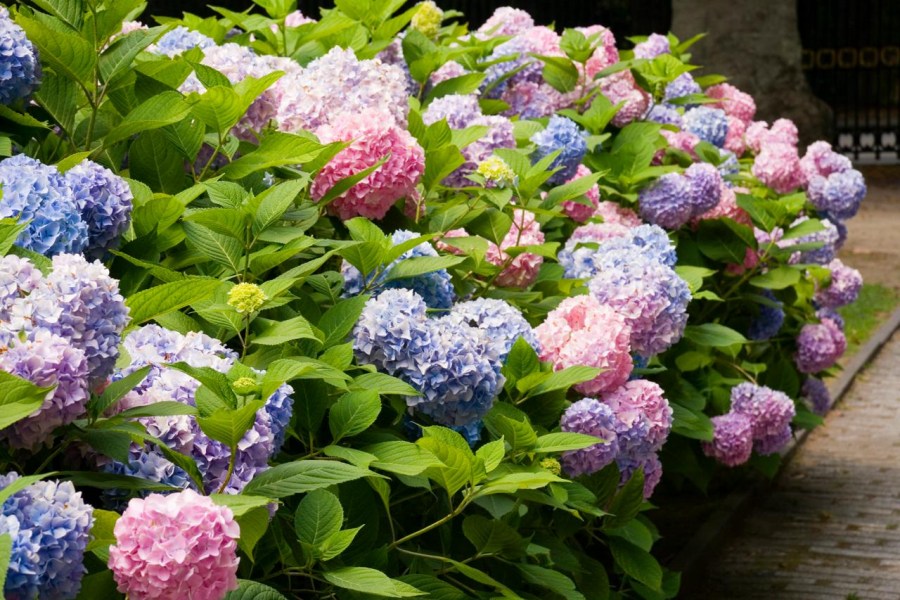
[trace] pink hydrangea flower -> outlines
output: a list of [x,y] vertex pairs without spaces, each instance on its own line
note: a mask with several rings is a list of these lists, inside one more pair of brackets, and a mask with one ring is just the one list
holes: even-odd
[[713,425],[713,440],[709,442],[703,442],[702,447],[705,454],[715,459],[722,464],[732,467],[746,463],[750,458],[753,449],[752,420],[747,415],[731,412],[711,418]]
[[796,146],[785,143],[766,143],[762,147],[755,159],[751,170],[752,174],[764,184],[780,194],[785,194],[803,185],[805,181],[800,165],[800,161],[797,151]]
[[628,381],[621,386],[601,395],[601,400],[612,408],[618,421],[617,430],[620,452],[642,455],[658,451],[662,448],[671,430],[673,419],[673,411],[664,395],[663,389],[657,384],[646,380],[638,379]]
[[[517,208],[514,212],[512,226],[502,241],[499,247],[494,243],[490,243],[485,257],[488,262],[500,266],[505,264],[509,258],[506,249],[514,247],[537,245],[543,244],[545,240],[533,213]],[[531,285],[537,277],[540,267],[543,262],[543,257],[533,253],[525,252],[515,257],[502,271],[495,281],[497,285],[504,287],[517,287],[522,288]]]
[[477,33],[484,37],[510,36],[519,34],[535,26],[534,21],[531,15],[526,11],[508,6],[504,6],[496,9],[492,15],[478,28]]
[[557,308],[549,313],[545,321],[534,330],[541,347],[540,358],[553,364],[555,370],[560,370],[571,366],[582,365],[605,369],[595,379],[574,386],[577,391],[586,395],[594,395],[617,388],[626,382],[633,368],[629,342],[631,331],[624,319],[612,309],[600,304],[594,297],[581,295],[564,299]]
[[[587,220],[593,216],[599,205],[600,197],[600,192],[599,187],[595,184],[584,195],[590,203],[589,205],[573,200],[568,200],[562,203],[561,206],[565,214],[574,221],[583,222]],[[582,164],[579,164],[576,171],[575,175],[565,183],[571,183],[583,177],[591,175],[591,170]]]
[[740,157],[746,151],[746,145],[744,139],[744,135],[746,130],[746,126],[745,122],[733,116],[729,115],[727,117],[728,127],[725,142],[723,148],[732,152],[736,155],[735,156]]
[[451,60],[443,64],[442,66],[432,73],[429,79],[430,83],[434,86],[444,81],[464,75],[467,71],[460,63]]
[[607,201],[600,201],[593,216],[602,218],[604,223],[611,224],[619,224],[629,228],[640,226],[643,222],[634,210],[623,207],[615,202]]
[[[664,129],[659,132],[666,140],[671,148],[685,152],[696,160],[698,159],[695,149],[700,140],[697,136],[689,132],[683,131],[674,132],[669,130]],[[660,164],[665,153],[665,149],[660,149],[654,157],[654,164]]]
[[834,151],[829,143],[824,141],[818,141],[808,146],[804,156],[800,161],[801,168],[807,180],[812,180],[816,177],[827,177],[832,174],[846,171],[852,169],[852,164],[849,158]]
[[424,171],[424,151],[408,131],[397,126],[389,116],[375,111],[365,111],[356,115],[348,115],[333,124],[321,127],[317,132],[320,140],[326,143],[338,141],[352,141],[351,145],[340,152],[320,171],[311,188],[311,196],[318,201],[340,180],[370,167],[383,157],[391,155],[386,162],[332,202],[329,206],[329,210],[344,220],[359,216],[375,219],[383,218],[394,202],[404,197],[418,197],[416,187]]
[[[727,115],[731,116],[742,122],[746,126],[751,122],[756,112],[756,107],[755,102],[751,95],[744,92],[732,85],[727,83],[722,83],[710,87],[705,91],[706,95],[712,98],[720,99],[720,102],[708,106],[719,108],[725,111]],[[732,127],[729,122],[729,129]]]
[[764,146],[770,144],[786,144],[792,146],[796,149],[799,139],[799,133],[795,124],[790,119],[777,119],[770,128],[766,122],[760,121],[753,122],[748,125],[744,136],[747,148],[757,153],[761,151]]
[[599,34],[599,43],[593,54],[588,60],[585,65],[586,69],[585,74],[589,79],[593,79],[595,75],[604,69],[619,61],[619,55],[616,45],[616,41],[612,31],[601,25],[594,25],[587,27],[575,28],[588,38]]
[[601,93],[613,104],[624,103],[612,120],[612,124],[618,127],[623,127],[629,123],[644,116],[649,108],[651,96],[636,83],[630,71],[626,70],[607,76],[600,80]]
[[215,505],[212,500],[191,490],[169,495],[152,494],[143,499],[132,499],[114,527],[116,543],[109,548],[109,566],[117,583],[118,589],[132,600],[220,600],[228,592],[237,588],[236,572],[239,560],[236,553],[236,542],[241,532],[229,508]]

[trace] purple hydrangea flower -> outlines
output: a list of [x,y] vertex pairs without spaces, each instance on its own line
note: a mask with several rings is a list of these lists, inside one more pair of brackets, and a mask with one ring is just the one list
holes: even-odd
[[[150,482],[158,483],[180,489],[185,489],[193,486],[191,479],[185,471],[171,462],[157,449],[133,445],[129,452],[129,459],[127,463],[111,460],[104,462],[98,458],[98,464],[103,472],[118,475],[137,477]],[[112,509],[119,511],[124,509],[127,503],[128,495],[125,490],[116,488],[103,491],[104,503]],[[137,495],[144,498],[152,492],[145,490],[140,490]]]
[[[13,549],[5,580],[4,593],[8,599],[44,598],[65,599],[75,598],[78,594],[85,569],[83,559],[93,521],[93,508],[84,501],[71,482],[39,481],[14,494],[3,503],[0,521],[0,533],[6,533],[13,537]],[[19,477],[16,473],[0,476],[0,489],[6,488]]]
[[550,119],[546,128],[531,137],[531,141],[537,145],[532,158],[535,163],[556,151],[561,151],[550,165],[550,169],[561,168],[548,181],[553,184],[561,184],[573,177],[587,150],[587,144],[585,134],[574,122],[567,118],[554,115]]
[[621,454],[616,460],[617,466],[621,475],[620,480],[620,484],[626,483],[639,468],[643,471],[644,479],[644,485],[643,494],[645,499],[651,497],[656,487],[662,479],[662,465],[657,455],[652,453],[645,455]]
[[826,177],[814,176],[809,181],[807,192],[808,199],[815,206],[817,210],[826,212],[839,220],[845,220],[855,216],[867,192],[864,177],[860,172],[854,169],[832,173]]
[[766,387],[746,382],[731,388],[731,411],[748,417],[751,421],[753,438],[755,443],[763,443],[765,452],[757,446],[757,451],[764,453],[771,453],[778,450],[783,446],[776,446],[774,442],[780,439],[784,441],[784,428],[790,428],[791,421],[795,415],[795,409],[794,402],[785,393]]
[[834,365],[846,349],[846,339],[838,324],[826,317],[821,323],[809,323],[803,326],[797,338],[797,351],[794,358],[799,372],[810,374],[825,370]]
[[828,286],[817,290],[815,296],[815,301],[819,306],[833,309],[850,304],[856,300],[858,296],[863,283],[862,277],[859,271],[846,265],[839,259],[835,258],[827,266],[831,272],[830,282]]
[[758,316],[751,322],[748,331],[748,338],[755,340],[765,340],[774,337],[780,330],[784,322],[785,316],[782,302],[778,300],[770,290],[765,290],[762,295],[769,299],[774,305],[760,303]]
[[658,384],[645,380],[638,379],[629,381],[613,391],[601,394],[602,401],[611,408],[616,417],[616,431],[620,455],[627,454],[634,456],[642,456],[656,452],[662,448],[671,430],[673,419],[673,411],[663,394],[662,388]]
[[484,331],[492,344],[496,346],[500,360],[504,361],[515,342],[521,337],[538,353],[541,347],[532,328],[519,310],[505,301],[497,299],[482,298],[454,305],[446,318],[470,325]]
[[482,115],[477,96],[471,95],[450,94],[436,99],[430,103],[422,115],[423,123],[430,125],[442,120],[446,120],[451,129],[463,129],[469,126],[474,120]]
[[684,129],[697,136],[700,140],[705,141],[720,148],[724,146],[727,135],[728,127],[727,115],[724,110],[705,106],[699,106],[686,111],[684,115]]
[[562,431],[596,436],[603,441],[584,449],[567,452],[562,455],[562,464],[565,471],[571,477],[597,472],[614,461],[619,451],[616,430],[617,421],[612,409],[607,405],[593,398],[585,398],[572,404],[561,417],[560,426]]
[[677,77],[666,86],[664,94],[664,100],[669,101],[678,98],[702,93],[702,89],[690,73],[683,73]]
[[689,221],[695,214],[690,180],[678,173],[666,173],[660,177],[650,186],[641,191],[639,195],[640,214],[643,219],[653,224],[672,230],[678,229]]
[[801,399],[806,402],[813,412],[819,415],[825,415],[831,405],[831,395],[825,383],[820,379],[812,377],[808,377],[804,382],[801,389]]
[[119,237],[129,228],[133,200],[133,196],[128,183],[108,169],[92,161],[86,159],[65,173],[65,177],[74,194],[82,216],[88,228],[88,241],[85,253],[92,258],[103,258],[107,250],[118,246]]
[[83,351],[69,343],[69,341],[44,329],[39,328],[31,331],[24,340],[16,336],[3,336],[0,340],[0,351],[6,345],[6,350],[0,353],[0,369],[25,379],[41,387],[56,387],[46,395],[40,408],[30,415],[14,423],[1,432],[11,447],[35,451],[51,440],[54,429],[72,422],[83,415],[89,398],[88,383],[88,365]]
[[170,57],[170,58],[196,47],[204,50],[212,47],[216,45],[215,41],[202,33],[189,29],[183,26],[179,26],[165,34],[153,45],[148,48],[149,52]]
[[497,8],[491,16],[478,28],[477,32],[483,36],[488,37],[507,36],[519,34],[534,26],[534,21],[530,14],[526,11],[508,6],[504,6]]
[[634,54],[635,58],[651,59],[664,54],[669,54],[671,51],[670,43],[667,37],[659,34],[653,33],[644,41],[637,44],[634,49]]
[[730,467],[738,466],[747,462],[752,454],[753,446],[753,423],[752,418],[742,413],[730,412],[729,413],[712,418],[713,428],[713,440],[702,444],[703,450],[706,455],[716,459],[720,463]]
[[680,129],[683,128],[683,116],[675,107],[664,103],[659,104],[654,104],[650,109],[645,117],[645,120],[666,125],[674,125]]
[[27,98],[40,85],[41,77],[41,67],[36,50],[22,29],[10,19],[9,11],[4,7],[0,6],[0,104],[8,105],[20,99]]
[[694,163],[685,170],[684,177],[689,181],[691,190],[692,216],[697,217],[716,207],[720,201],[723,182],[721,175],[717,168],[707,163]]
[[686,308],[691,298],[690,290],[686,282],[677,275],[673,269],[646,256],[626,251],[601,253],[602,260],[599,271],[589,283],[590,292],[600,303],[611,307],[624,317],[631,330],[631,346],[634,351],[644,356],[650,356],[662,352],[680,339],[687,322]]
[[0,218],[10,217],[29,222],[18,238],[17,243],[27,249],[49,256],[65,252],[81,252],[88,243],[88,228],[81,216],[81,212],[71,189],[55,167],[45,165],[34,159],[20,154],[0,161],[0,184],[2,191],[0,202]]
[[754,441],[754,450],[761,455],[765,455],[774,454],[780,451],[788,445],[792,438],[792,431],[789,424],[784,426],[779,430],[771,434],[765,436]]
[[[420,257],[438,257],[438,253],[428,241],[423,242],[405,252],[382,271],[374,281],[372,277],[366,280],[358,269],[346,261],[342,264],[341,271],[344,281],[344,293],[349,296],[357,295],[365,289],[388,289],[403,288],[412,290],[421,296],[430,308],[448,309],[452,306],[455,295],[449,271],[443,269],[408,278],[385,281],[393,268],[408,259]],[[392,242],[395,246],[418,237],[417,233],[405,230],[397,230],[392,235]]]
[[[800,244],[816,242],[822,242],[821,247],[797,253],[791,256],[790,262],[794,264],[799,263],[811,263],[824,265],[829,263],[835,258],[836,248],[840,235],[836,226],[827,218],[820,219],[823,229],[808,234],[780,244],[787,248],[794,244]],[[809,218],[804,216],[797,219],[791,224],[793,228]]]

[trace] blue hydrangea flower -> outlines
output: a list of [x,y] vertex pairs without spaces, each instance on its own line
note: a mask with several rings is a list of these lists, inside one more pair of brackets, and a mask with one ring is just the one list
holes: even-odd
[[778,300],[770,290],[765,290],[761,294],[777,305],[760,304],[758,316],[751,322],[748,331],[748,338],[755,340],[764,340],[772,338],[780,331],[785,319],[785,315],[782,302]]
[[645,117],[645,120],[666,125],[674,125],[680,129],[683,128],[683,116],[675,107],[664,103],[659,103],[652,106]]
[[108,169],[92,161],[86,159],[68,171],[65,177],[73,192],[82,216],[88,228],[88,242],[85,253],[88,257],[102,259],[108,250],[117,246],[120,236],[129,228],[133,200],[133,196],[128,183]]
[[831,395],[825,383],[820,379],[809,377],[804,382],[801,391],[801,399],[806,402],[813,412],[819,415],[826,414],[831,405]]
[[0,5],[0,104],[8,105],[20,99],[27,98],[40,85],[41,75],[41,68],[36,49],[19,26],[11,20],[8,9]]
[[845,220],[855,216],[867,192],[864,177],[860,172],[854,169],[833,173],[825,177],[817,176],[812,178],[809,183],[807,193],[810,202],[815,206],[817,210],[826,212],[838,220]]
[[[446,309],[451,307],[455,296],[450,275],[446,268],[413,277],[386,281],[393,267],[410,258],[423,257],[435,257],[440,256],[430,243],[422,242],[404,253],[386,267],[374,282],[371,277],[365,281],[359,269],[346,262],[342,263],[341,272],[345,282],[343,294],[350,296],[359,294],[365,289],[395,289],[400,288],[409,289],[419,294],[430,308]],[[416,238],[420,234],[405,230],[397,230],[392,235],[392,241],[395,246]]]
[[504,361],[515,342],[521,337],[539,353],[540,346],[531,326],[525,319],[519,310],[503,300],[483,298],[454,305],[446,318],[475,327],[485,332],[488,338],[497,348],[500,360]]
[[[818,248],[797,253],[791,256],[790,263],[811,263],[825,265],[831,262],[835,257],[837,248],[836,247],[840,237],[839,230],[828,218],[820,218],[823,229],[788,241],[784,246],[789,247],[794,244],[799,244],[819,242],[823,244]],[[791,228],[809,219],[807,217],[801,217],[792,222]]]
[[88,240],[88,228],[82,217],[76,200],[64,178],[55,167],[45,165],[34,159],[24,155],[17,155],[0,161],[0,184],[2,191],[0,202],[0,218],[10,217],[30,222],[17,239],[17,244],[35,252],[49,256],[65,252],[79,253],[86,247]]
[[269,398],[262,409],[268,414],[270,421],[270,427],[273,438],[272,456],[276,454],[280,451],[285,439],[287,429],[290,424],[293,411],[293,400],[292,395],[294,391],[292,387],[286,384],[279,387]]
[[561,168],[548,181],[553,184],[560,184],[572,179],[587,150],[586,134],[571,120],[561,116],[555,115],[550,117],[547,127],[543,130],[534,134],[530,140],[537,145],[532,158],[533,162],[537,162],[556,151],[562,151],[551,164],[550,168]]
[[392,374],[415,368],[414,356],[422,352],[425,346],[429,344],[430,331],[426,319],[427,306],[421,297],[408,289],[386,290],[367,302],[354,330],[354,350],[359,363],[375,365],[379,370]]
[[691,189],[692,216],[697,217],[716,207],[720,201],[721,195],[722,178],[720,173],[713,165],[706,163],[693,163],[684,171],[684,177],[688,179]]
[[193,48],[198,47],[203,50],[216,45],[215,41],[202,33],[189,29],[183,26],[179,26],[165,34],[159,39],[155,45],[149,47],[148,51],[161,55],[173,57]]
[[[85,570],[83,559],[93,520],[93,508],[82,500],[81,495],[70,482],[39,481],[14,494],[4,502],[0,519],[0,532],[13,536],[13,550],[3,591],[7,598],[71,599],[78,595]],[[0,489],[5,488],[19,477],[16,473],[0,476]]]
[[699,106],[686,111],[684,115],[684,129],[702,140],[721,148],[725,142],[728,130],[727,115],[723,110],[704,106]]
[[[185,471],[171,462],[156,447],[146,448],[133,445],[129,452],[129,459],[127,463],[112,460],[101,466],[102,471],[110,474],[137,477],[152,482],[171,486],[179,489],[194,488],[192,481]],[[120,510],[125,507],[129,495],[123,490],[115,488],[103,492],[104,503],[114,510]],[[139,497],[146,497],[151,491],[138,491]]]
[[[695,94],[702,94],[702,89],[690,73],[683,73],[677,77],[666,86],[663,98],[667,101]],[[695,105],[685,105],[691,107]]]
[[640,214],[643,219],[653,224],[672,230],[679,228],[688,222],[694,214],[693,201],[690,182],[682,175],[678,173],[665,173],[650,186],[641,191],[639,195]]
[[563,453],[561,462],[566,473],[573,477],[597,472],[614,461],[619,449],[617,430],[617,419],[612,409],[607,405],[594,398],[584,398],[572,404],[563,414],[560,421],[560,427],[563,432],[579,433],[596,436],[604,441],[584,449]]

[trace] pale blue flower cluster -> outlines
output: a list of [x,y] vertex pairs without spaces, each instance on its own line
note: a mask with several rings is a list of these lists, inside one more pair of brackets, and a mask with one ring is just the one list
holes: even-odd
[[565,117],[555,115],[551,116],[546,128],[536,133],[531,137],[531,141],[537,145],[532,157],[534,163],[557,151],[561,151],[550,165],[551,169],[560,168],[548,181],[553,184],[560,184],[572,179],[587,150],[586,134],[576,123]]
[[[651,260],[673,268],[677,259],[675,248],[668,236],[667,232],[657,225],[645,225],[622,230],[620,234],[612,237],[597,237],[593,238],[588,235],[572,235],[564,248],[558,255],[559,262],[564,267],[567,278],[585,279],[594,276],[599,270],[609,254],[613,260],[627,260],[629,252],[642,255]],[[591,225],[582,227],[589,234]]]
[[505,301],[497,299],[480,298],[480,299],[455,304],[445,319],[479,328],[486,333],[491,343],[497,347],[500,360],[504,361],[512,347],[519,338],[523,338],[536,352],[540,352],[540,346],[531,326],[518,309]]
[[[341,273],[344,279],[344,294],[348,296],[358,295],[364,290],[371,290],[403,288],[413,290],[422,297],[430,308],[451,308],[455,295],[450,275],[446,268],[407,278],[388,280],[392,269],[407,259],[422,257],[438,257],[438,253],[428,241],[423,242],[408,250],[391,263],[376,277],[372,273],[367,280],[358,269],[346,261],[341,265]],[[392,241],[395,246],[416,238],[419,234],[406,230],[397,230],[392,235]]]
[[[674,99],[702,93],[702,89],[690,73],[683,73],[677,77],[666,86],[664,94],[665,101],[670,101]],[[695,105],[685,105],[691,107]]]
[[816,176],[809,181],[807,192],[808,199],[819,211],[823,211],[837,219],[844,220],[854,217],[858,211],[861,203],[867,192],[863,175],[855,169],[850,169],[844,171],[832,173],[826,177]]
[[119,238],[129,227],[133,201],[133,195],[127,183],[108,169],[92,161],[86,159],[65,173],[65,178],[72,190],[84,221],[88,229],[88,241],[84,252],[88,257],[103,259],[109,249],[115,248],[118,244]]
[[21,28],[11,20],[8,9],[0,5],[0,104],[8,105],[20,99],[27,98],[40,85],[41,77],[41,67],[36,50]]
[[[68,600],[76,597],[80,591],[82,578],[86,570],[84,566],[84,552],[90,537],[90,531],[93,521],[93,508],[84,501],[71,482],[39,481],[14,494],[3,503],[0,519],[0,533],[9,534],[14,540],[4,588],[5,597],[11,599],[51,599]],[[15,472],[0,476],[0,489],[4,489],[19,477]]]
[[706,106],[699,106],[684,112],[684,129],[695,135],[700,139],[721,148],[725,142],[728,130],[727,114],[723,110]]
[[205,49],[216,45],[215,41],[211,38],[197,31],[191,30],[183,26],[179,26],[165,34],[158,40],[156,44],[148,48],[148,51],[164,56],[173,57],[193,48],[197,47],[201,49]]

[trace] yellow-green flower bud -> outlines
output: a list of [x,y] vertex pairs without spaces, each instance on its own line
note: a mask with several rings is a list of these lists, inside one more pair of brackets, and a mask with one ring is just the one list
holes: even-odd
[[412,18],[411,23],[412,27],[420,32],[427,37],[432,38],[436,37],[439,32],[444,13],[433,1],[428,0],[419,4],[419,8]]
[[540,461],[540,466],[555,475],[560,475],[561,471],[561,464],[557,459],[553,458],[546,458]]
[[502,187],[512,184],[516,178],[515,172],[512,169],[504,160],[496,156],[490,156],[478,164],[476,172],[481,175],[488,181]]
[[249,283],[241,283],[234,286],[228,293],[228,304],[234,308],[240,313],[252,313],[259,309],[269,298],[258,285]]
[[242,395],[248,395],[258,391],[258,386],[256,380],[250,377],[240,377],[232,383],[232,387],[237,394]]

